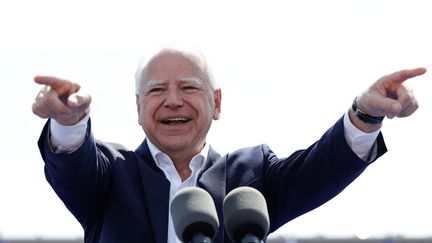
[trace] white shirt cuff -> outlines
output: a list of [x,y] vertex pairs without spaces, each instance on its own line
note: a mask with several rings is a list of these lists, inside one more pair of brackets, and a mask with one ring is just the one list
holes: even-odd
[[351,148],[354,153],[360,158],[365,161],[369,161],[373,160],[376,156],[376,149],[375,142],[380,132],[380,130],[375,131],[371,133],[366,133],[360,130],[352,124],[349,118],[348,111],[344,116],[344,130],[345,138],[348,144]]
[[79,148],[84,142],[87,129],[87,124],[90,117],[88,113],[83,119],[76,124],[71,126],[65,126],[60,124],[53,119],[51,119],[50,126],[50,143],[54,152],[59,153],[69,153],[73,152]]

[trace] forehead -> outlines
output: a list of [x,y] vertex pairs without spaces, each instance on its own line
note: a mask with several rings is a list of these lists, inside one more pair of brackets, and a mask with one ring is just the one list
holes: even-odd
[[143,81],[156,80],[176,80],[185,77],[193,77],[205,80],[205,64],[202,59],[195,55],[172,51],[163,51],[152,58],[147,65],[144,71],[143,76]]

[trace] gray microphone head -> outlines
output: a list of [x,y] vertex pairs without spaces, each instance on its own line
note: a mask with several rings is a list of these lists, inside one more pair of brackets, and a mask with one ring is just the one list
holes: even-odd
[[231,191],[225,198],[223,204],[223,210],[225,230],[230,239],[236,242],[240,242],[243,237],[247,234],[251,234],[257,237],[261,240],[265,238],[269,230],[269,218],[267,210],[267,205],[264,197],[259,191],[253,188],[244,186],[245,187],[239,187]]
[[219,221],[213,199],[207,191],[198,187],[188,187],[177,192],[172,201],[170,206],[174,227],[178,238],[184,242],[190,241],[194,235],[194,234],[199,233],[203,234],[208,237],[213,239],[218,231],[219,225]]

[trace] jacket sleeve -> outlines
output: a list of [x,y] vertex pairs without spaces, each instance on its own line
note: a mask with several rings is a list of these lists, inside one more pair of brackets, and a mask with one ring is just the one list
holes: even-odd
[[[306,149],[297,151],[287,158],[280,159],[265,145],[261,146],[264,162],[263,169],[264,193],[268,204],[268,208],[271,221],[271,231],[273,231],[289,221],[307,212],[320,206],[338,194],[359,176],[366,168],[370,164],[362,160],[354,153],[346,142],[344,135],[343,123],[343,119],[339,119],[336,124],[332,127],[316,142]],[[383,140],[382,134],[379,135],[374,146],[377,153],[375,160],[387,151],[386,147]]]
[[101,214],[104,207],[103,203],[109,189],[111,168],[110,161],[111,153],[102,153],[91,133],[89,120],[88,129],[84,143],[75,151],[71,153],[54,153],[48,145],[49,120],[43,130],[38,143],[41,155],[45,163],[45,175],[48,182],[66,206],[82,225],[85,228],[91,224],[92,220],[96,219],[97,215]]

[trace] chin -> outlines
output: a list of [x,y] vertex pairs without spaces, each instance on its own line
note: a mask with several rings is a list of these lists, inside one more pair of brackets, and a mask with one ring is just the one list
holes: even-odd
[[170,151],[180,151],[191,147],[190,142],[185,141],[181,141],[174,139],[172,139],[168,141],[165,141],[160,145],[164,148]]

